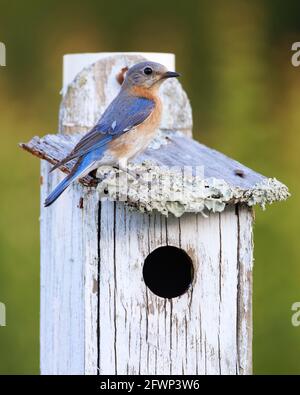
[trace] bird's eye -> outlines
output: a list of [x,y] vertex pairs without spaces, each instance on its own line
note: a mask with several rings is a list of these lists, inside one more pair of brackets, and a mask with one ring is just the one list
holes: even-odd
[[144,70],[144,74],[149,75],[151,75],[153,71],[151,67],[146,67]]

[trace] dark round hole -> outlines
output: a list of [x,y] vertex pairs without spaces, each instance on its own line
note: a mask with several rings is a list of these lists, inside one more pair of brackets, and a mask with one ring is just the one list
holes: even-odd
[[191,284],[193,279],[193,266],[192,261],[188,254],[183,250],[172,246],[166,246],[164,247],[159,247],[150,253],[145,260],[143,268],[143,277],[146,284],[151,291],[158,296],[169,299],[180,296],[186,292]]

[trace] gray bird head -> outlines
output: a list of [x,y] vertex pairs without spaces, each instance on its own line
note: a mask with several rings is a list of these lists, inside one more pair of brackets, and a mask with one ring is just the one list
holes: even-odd
[[150,89],[154,87],[158,87],[164,81],[169,78],[181,76],[178,73],[170,71],[164,66],[158,63],[147,61],[136,64],[131,67],[126,74],[126,76],[123,85],[124,89],[129,88],[134,86],[143,88]]

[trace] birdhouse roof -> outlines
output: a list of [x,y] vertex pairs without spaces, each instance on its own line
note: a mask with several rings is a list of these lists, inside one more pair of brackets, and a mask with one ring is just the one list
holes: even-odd
[[[172,213],[178,217],[185,212],[200,212],[204,214],[210,211],[217,212],[223,211],[227,204],[243,203],[252,206],[258,204],[264,208],[267,204],[286,199],[289,195],[288,188],[283,184],[274,178],[268,178],[215,150],[210,148],[179,132],[161,131],[145,152],[128,165],[129,170],[128,174],[114,168],[99,168],[96,179],[88,175],[79,181],[84,185],[97,187],[100,198],[110,198],[120,200],[131,206],[143,211],[150,212],[155,209],[164,214]],[[21,144],[22,148],[43,159],[55,164],[68,154],[82,135],[52,134],[42,138],[34,137],[30,142]],[[71,162],[60,167],[63,172],[69,173],[75,162]]]

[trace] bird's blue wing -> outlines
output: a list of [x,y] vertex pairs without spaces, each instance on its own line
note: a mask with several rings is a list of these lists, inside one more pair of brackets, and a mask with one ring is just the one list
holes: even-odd
[[67,157],[53,167],[53,170],[65,163],[75,158],[80,157],[91,151],[100,147],[104,147],[109,142],[132,129],[146,120],[150,115],[154,109],[155,105],[154,101],[146,98],[132,96],[120,93],[108,107],[98,122],[79,142]]
[[153,111],[155,104],[153,100],[141,97],[132,96],[123,94],[118,96],[111,104],[104,113],[95,127],[94,126],[95,131],[99,131],[106,134],[118,135],[131,129],[144,121]]
[[82,155],[89,151],[105,144],[145,121],[153,111],[155,103],[150,99],[124,95],[119,95],[111,104],[104,113],[99,121],[89,133],[83,137],[77,145],[74,150]]

